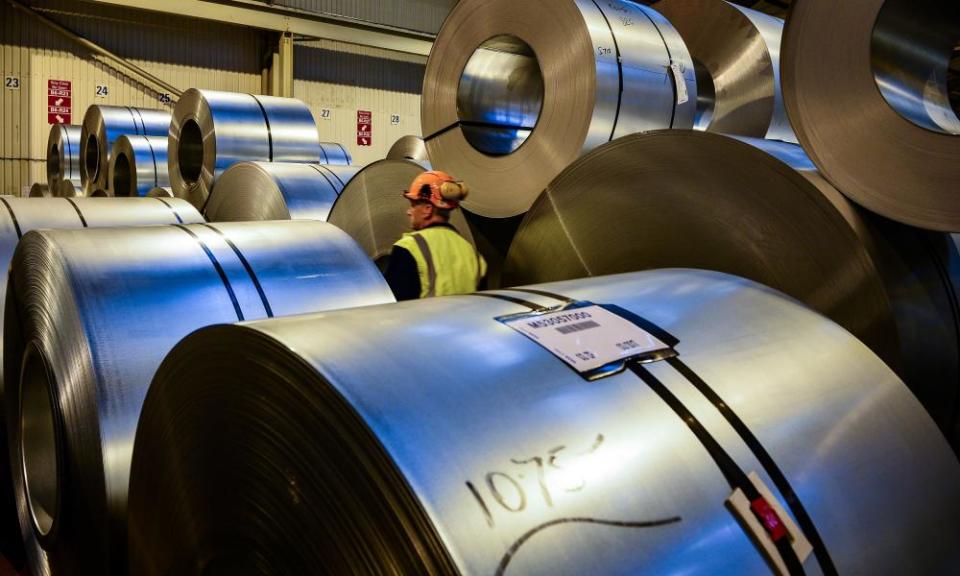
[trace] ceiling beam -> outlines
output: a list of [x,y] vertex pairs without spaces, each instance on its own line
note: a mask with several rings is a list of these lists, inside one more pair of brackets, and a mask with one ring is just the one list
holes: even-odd
[[121,6],[240,25],[256,28],[348,43],[425,56],[429,54],[434,36],[428,33],[391,27],[363,21],[329,15],[323,15],[247,0],[164,0],[160,2],[153,0],[87,0],[94,3]]

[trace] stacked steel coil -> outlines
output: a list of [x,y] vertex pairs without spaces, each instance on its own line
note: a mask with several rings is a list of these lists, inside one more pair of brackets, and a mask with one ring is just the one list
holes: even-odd
[[785,104],[798,139],[827,180],[858,204],[892,219],[928,229],[960,232],[960,203],[956,199],[960,177],[960,119],[950,105],[947,82],[949,64],[960,33],[960,3],[930,0],[864,0],[845,4],[841,11],[833,0],[805,0],[794,5],[784,33],[782,67]]
[[[406,214],[410,205],[402,194],[419,174],[424,172],[422,165],[410,160],[387,159],[372,163],[361,170],[349,181],[329,211],[327,220],[349,234],[369,256],[383,266],[386,257],[390,254],[393,244],[406,232],[410,232],[410,221]],[[473,245],[474,239],[461,210],[456,210],[451,213],[450,223]]]
[[783,104],[780,82],[780,49],[783,21],[758,11],[717,0],[662,0],[654,6],[678,31],[690,52],[696,72],[698,102],[696,128],[725,134],[774,139],[797,143]]
[[50,189],[48,185],[36,182],[30,186],[28,197],[50,197],[51,195]]
[[421,109],[426,145],[432,165],[470,183],[472,191],[463,206],[481,216],[508,217],[523,213],[556,175],[584,152],[622,135],[662,128],[692,128],[697,102],[693,63],[683,41],[669,22],[651,8],[623,0],[584,2],[572,0],[464,0],[455,5],[436,39],[426,68]]
[[325,221],[332,206],[341,192],[361,168],[352,166],[288,163],[278,162],[242,162],[233,165],[219,178],[217,186],[209,198],[204,213],[209,222],[215,222],[306,219]]
[[47,180],[48,188],[54,196],[61,187],[63,181],[68,180],[78,187],[81,185],[81,156],[80,147],[82,132],[82,126],[55,124],[51,128],[47,146]]
[[217,179],[233,164],[244,161],[288,162],[313,164],[331,160],[331,156],[349,164],[349,155],[338,145],[322,146],[313,116],[303,102],[289,98],[190,89],[178,100],[170,127],[169,156],[170,183],[175,195],[186,199],[202,210]]
[[23,238],[14,257],[8,305],[17,315],[8,315],[4,343],[5,373],[23,374],[18,386],[6,386],[7,415],[14,423],[10,442],[21,525],[35,571],[69,574],[126,574],[126,500],[130,459],[140,406],[156,367],[177,341],[201,326],[393,301],[390,290],[376,268],[348,236],[332,226],[318,222],[264,222],[101,230],[32,232]]
[[156,187],[149,190],[146,196],[150,197],[165,198],[171,198],[175,197],[170,186],[164,187]]
[[146,196],[151,189],[158,187],[169,187],[169,180],[167,160],[168,137],[123,135],[114,142],[109,165],[109,186],[107,190],[109,195],[125,197]]
[[847,328],[899,372],[948,435],[956,433],[956,403],[960,395],[960,321],[957,295],[960,288],[960,258],[949,236],[898,225],[856,208],[820,176],[798,146],[752,139],[749,144],[719,135],[686,131],[663,131],[627,137],[598,149],[572,165],[552,183],[525,218],[509,252],[505,274],[508,285],[676,266],[722,271],[758,281],[793,296]]
[[429,169],[430,163],[425,143],[421,137],[413,135],[407,135],[397,140],[391,147],[386,157],[387,160],[411,160],[420,164]]
[[[130,474],[130,572],[146,576],[243,570],[254,565],[278,574],[558,574],[619,573],[770,574],[768,563],[783,574],[953,573],[960,569],[959,464],[930,419],[890,369],[846,331],[789,298],[750,282],[715,273],[671,270],[536,286],[523,290],[439,299],[200,330],[179,343],[160,367],[143,406]],[[501,322],[512,316],[570,304],[572,299],[611,306],[669,346],[665,361],[629,365],[626,371],[588,383],[551,352]],[[745,493],[755,506],[769,505],[768,524],[784,531],[776,545],[751,515],[734,516],[724,504],[742,508]]]
[[155,136],[159,137],[166,136],[170,128],[171,114],[165,111],[127,107],[99,105],[92,105],[87,110],[84,116],[80,143],[81,173],[84,195],[91,195],[98,189],[109,190],[109,177],[110,157],[115,141],[123,135]]
[[[75,229],[91,227],[124,226],[203,222],[202,216],[184,200],[161,201],[142,199],[119,199],[97,200],[82,198],[71,200],[61,198],[39,199],[35,198],[25,199],[10,198],[3,200],[0,210],[0,265],[5,271],[10,267],[14,252],[22,235],[32,230],[50,228],[70,228]],[[22,536],[18,523],[10,472],[0,470],[0,505],[4,510],[0,517],[0,537],[4,542],[17,543],[22,547],[23,538],[32,543],[30,547],[34,551],[36,540],[29,535]],[[4,409],[0,414],[4,422],[0,429],[0,468],[6,468],[10,462],[7,439],[8,426],[14,427],[18,419],[9,420]],[[7,407],[10,390],[17,388],[19,367],[11,367],[5,374],[15,374],[14,381],[8,384],[0,377],[0,398]],[[8,277],[5,273],[0,279],[0,315],[4,314]],[[42,566],[36,562],[36,556],[31,556],[31,566]],[[37,573],[44,573],[37,568]]]
[[72,198],[83,195],[83,190],[82,185],[71,180],[62,180],[54,196],[65,198]]

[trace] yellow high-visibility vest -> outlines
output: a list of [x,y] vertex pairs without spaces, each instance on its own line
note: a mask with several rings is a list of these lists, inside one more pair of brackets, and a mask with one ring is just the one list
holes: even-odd
[[470,293],[475,291],[481,279],[485,276],[487,269],[486,262],[473,246],[452,228],[445,226],[435,226],[405,234],[394,245],[407,250],[415,260],[420,281],[420,298]]

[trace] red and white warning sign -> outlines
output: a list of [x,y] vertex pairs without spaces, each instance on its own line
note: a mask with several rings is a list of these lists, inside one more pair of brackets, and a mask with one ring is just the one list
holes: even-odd
[[70,124],[72,119],[72,82],[65,80],[56,80],[50,79],[48,82],[48,124]]
[[360,146],[372,146],[372,112],[368,111],[362,111],[358,110],[357,115],[357,144]]

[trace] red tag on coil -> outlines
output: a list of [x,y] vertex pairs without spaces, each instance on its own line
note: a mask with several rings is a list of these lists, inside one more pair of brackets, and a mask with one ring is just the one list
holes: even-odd
[[776,542],[788,535],[786,528],[776,512],[764,498],[760,497],[751,502],[751,509],[757,517],[774,542]]

